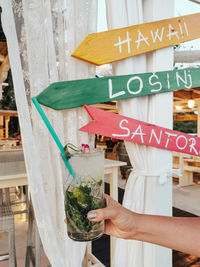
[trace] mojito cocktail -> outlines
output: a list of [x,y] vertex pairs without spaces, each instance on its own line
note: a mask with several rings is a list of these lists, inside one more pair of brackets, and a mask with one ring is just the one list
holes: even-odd
[[68,234],[71,239],[79,241],[88,241],[93,240],[99,238],[103,234],[104,226],[104,222],[92,222],[87,219],[87,213],[91,210],[99,209],[104,207],[104,201],[103,197],[104,189],[104,155],[103,151],[93,151],[89,153],[78,153],[72,154],[69,161],[72,167],[76,174],[75,178],[71,179],[65,190],[65,208],[67,220],[67,224]]

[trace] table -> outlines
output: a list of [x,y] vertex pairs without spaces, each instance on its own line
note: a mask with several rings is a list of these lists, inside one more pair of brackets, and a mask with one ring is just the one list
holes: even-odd
[[0,153],[1,153],[8,152],[6,153],[12,152],[16,152],[14,151],[19,152],[23,152],[23,148],[20,146],[14,146],[16,147],[11,147],[3,149],[0,147]]
[[[27,180],[27,176],[26,172],[25,163],[24,161],[18,161],[14,162],[6,162],[0,163],[1,168],[0,169],[0,188],[12,187],[26,185],[28,184]],[[110,194],[114,199],[118,201],[118,167],[127,165],[127,163],[125,162],[117,161],[113,160],[105,159],[104,172],[104,174],[109,174],[110,176]]]
[[128,164],[125,162],[113,160],[107,159],[105,159],[104,164],[104,174],[109,174],[110,176],[110,196],[116,200],[117,202],[118,200],[118,169],[120,166],[124,166]]
[[0,163],[0,186],[1,190],[3,188],[14,187],[19,186],[28,185],[26,170],[24,161],[17,161],[15,162],[6,162]]
[[194,156],[176,152],[173,152],[173,168],[178,169],[180,169],[181,173],[181,175],[179,178],[179,182],[178,186],[186,186],[194,184],[193,179],[193,175],[196,171],[196,173],[200,173],[200,158]]
[[21,148],[17,148],[19,149],[14,149],[0,150],[0,188],[4,188],[20,186],[26,185],[28,184],[27,179],[26,170],[23,153],[23,149]]
[[15,146],[18,144],[16,143],[20,140],[0,140],[0,146],[6,146],[10,147]]

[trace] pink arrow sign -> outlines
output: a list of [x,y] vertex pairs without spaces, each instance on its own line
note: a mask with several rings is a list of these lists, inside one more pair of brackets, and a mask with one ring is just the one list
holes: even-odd
[[200,155],[200,138],[196,137],[180,132],[161,127],[151,124],[147,123],[127,117],[109,112],[104,111],[90,106],[84,105],[85,110],[86,109],[93,121],[89,123],[83,127],[78,130],[82,131],[97,134],[110,137],[127,141],[144,145],[151,146],[167,150],[180,152],[193,155],[198,156]]

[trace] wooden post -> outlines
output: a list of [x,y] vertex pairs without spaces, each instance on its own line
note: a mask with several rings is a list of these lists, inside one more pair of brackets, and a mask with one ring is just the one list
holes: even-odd
[[0,101],[2,98],[2,82],[0,85]]
[[[159,183],[158,177],[146,177],[145,200],[145,213],[148,214],[167,215],[168,216],[172,215],[172,179],[167,179],[167,182],[163,184]],[[164,96],[159,94],[149,98],[149,103],[152,123],[168,128],[172,128],[173,97],[173,96],[170,92]],[[172,267],[172,252],[170,249],[147,243],[143,243],[144,248],[143,253],[143,267]],[[166,1],[152,0],[144,1],[144,17],[147,21],[158,20],[156,19],[171,17],[173,14],[173,0]],[[164,70],[173,68],[173,47],[159,50],[147,55],[147,65],[149,70],[153,71]],[[161,172],[172,169],[172,156],[171,152],[152,148],[152,169]]]
[[[3,138],[3,116],[0,116],[0,139]],[[0,101],[2,98],[2,82],[0,85]]]
[[4,135],[3,128],[3,116],[0,116],[0,139],[2,139]]
[[191,185],[195,184],[193,182],[193,172],[191,171],[187,171],[183,170],[182,175],[182,176],[179,180],[179,185],[177,185],[181,187]]
[[[114,167],[116,168],[113,167],[112,170],[112,172],[110,176],[110,196],[116,200],[117,202],[118,200],[118,168]],[[111,266],[113,266],[112,261],[114,254],[115,245],[116,239],[115,237],[110,237],[110,260]],[[116,186],[114,186],[114,183],[116,183]]]
[[198,100],[196,101],[197,105],[197,109],[198,113],[197,120],[197,136],[200,137],[200,100]]
[[9,125],[10,117],[9,116],[5,116],[5,138],[8,138],[9,136]]

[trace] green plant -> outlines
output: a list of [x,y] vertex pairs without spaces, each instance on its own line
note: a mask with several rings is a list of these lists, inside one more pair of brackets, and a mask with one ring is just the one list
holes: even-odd
[[14,91],[14,88],[12,78],[11,70],[8,71],[8,76],[6,82],[9,84],[3,90],[3,96],[0,102],[1,109],[15,110],[17,109],[16,106]]

